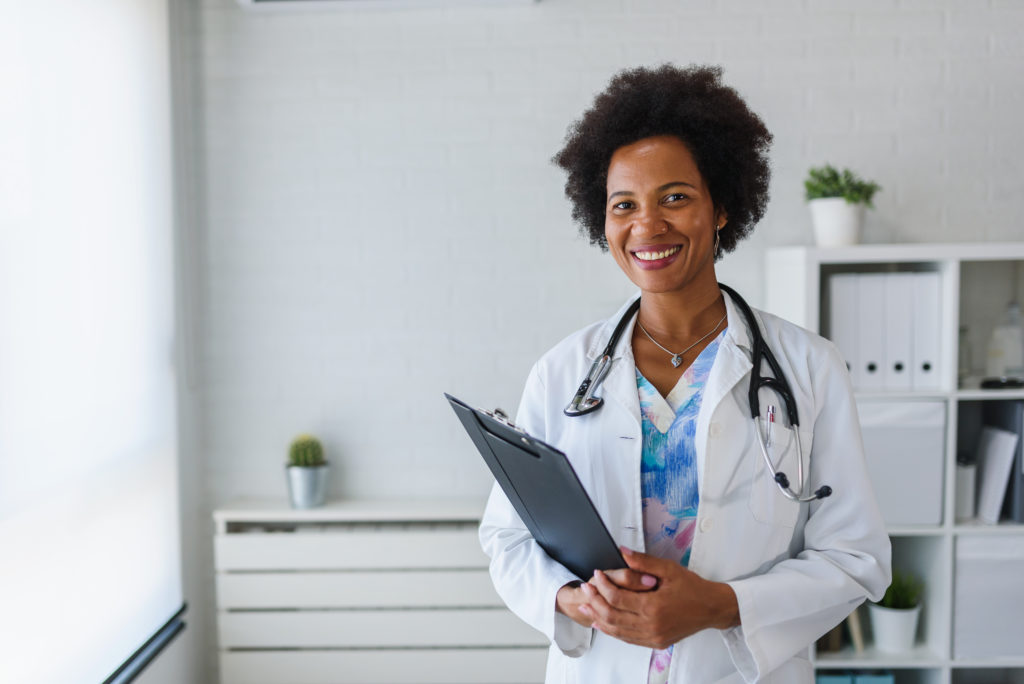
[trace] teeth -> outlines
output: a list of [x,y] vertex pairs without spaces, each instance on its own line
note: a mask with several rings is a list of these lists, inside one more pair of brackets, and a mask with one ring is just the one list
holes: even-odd
[[642,260],[652,261],[665,258],[678,252],[682,248],[679,246],[675,246],[666,250],[658,252],[634,252],[635,255]]

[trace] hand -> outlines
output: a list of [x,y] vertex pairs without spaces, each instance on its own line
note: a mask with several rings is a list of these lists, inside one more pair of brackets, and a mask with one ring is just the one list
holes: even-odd
[[658,578],[657,588],[649,591],[635,591],[612,582],[611,573],[597,572],[592,580],[578,589],[588,599],[576,607],[577,611],[590,620],[594,628],[626,642],[651,648],[663,649],[690,635],[707,628],[725,629],[740,624],[736,596],[729,585],[705,580],[677,563],[622,548],[627,565],[640,576],[649,575]]
[[[581,588],[582,583],[577,581],[568,584],[561,587],[556,595],[556,609],[584,627],[591,627],[593,620],[580,611],[580,607],[588,602],[589,598]],[[657,577],[627,568],[608,571],[604,574],[617,586],[626,590],[637,592],[652,590],[658,583]]]

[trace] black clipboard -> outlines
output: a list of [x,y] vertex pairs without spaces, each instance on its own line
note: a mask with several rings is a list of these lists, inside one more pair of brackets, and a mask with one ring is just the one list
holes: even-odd
[[445,392],[446,397],[498,483],[537,542],[549,555],[583,580],[589,580],[596,569],[609,570],[627,567],[621,553],[564,453],[518,429],[497,411],[493,413],[476,409]]

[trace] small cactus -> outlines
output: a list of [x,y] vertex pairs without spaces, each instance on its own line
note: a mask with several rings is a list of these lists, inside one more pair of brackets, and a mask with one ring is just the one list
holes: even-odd
[[308,467],[317,467],[326,465],[322,443],[316,438],[311,435],[303,434],[295,438],[292,442],[289,448],[289,466]]

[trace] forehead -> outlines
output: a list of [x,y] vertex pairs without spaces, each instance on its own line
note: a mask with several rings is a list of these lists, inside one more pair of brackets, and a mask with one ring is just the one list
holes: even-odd
[[643,139],[616,149],[609,162],[607,183],[610,191],[615,184],[615,190],[623,190],[617,185],[624,184],[628,185],[650,183],[660,184],[677,181],[695,184],[703,181],[695,160],[687,145],[676,136],[658,136]]

